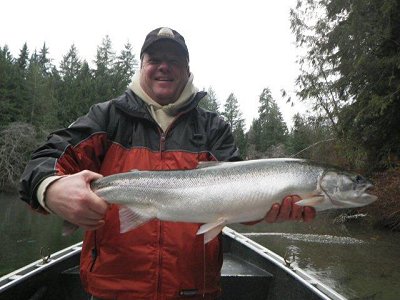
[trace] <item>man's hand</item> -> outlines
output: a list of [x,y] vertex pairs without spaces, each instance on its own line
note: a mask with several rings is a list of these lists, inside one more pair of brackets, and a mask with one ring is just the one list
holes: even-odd
[[63,177],[49,185],[46,191],[45,198],[46,206],[53,212],[69,222],[77,225],[86,230],[94,230],[104,225],[104,216],[108,208],[108,204],[94,193],[90,187],[90,182],[103,177],[100,174],[86,170],[75,174]]
[[298,201],[302,199],[298,196],[292,195],[294,196],[288,196],[284,198],[281,204],[275,203],[266,215],[264,220],[268,223],[271,223],[287,221],[299,221],[310,222],[316,217],[316,212],[314,208],[310,207],[305,207],[294,204]]

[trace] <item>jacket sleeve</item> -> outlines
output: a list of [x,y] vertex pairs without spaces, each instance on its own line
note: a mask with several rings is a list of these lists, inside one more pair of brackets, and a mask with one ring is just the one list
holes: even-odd
[[40,212],[45,212],[39,203],[36,194],[37,188],[42,181],[49,176],[73,174],[86,169],[98,172],[101,164],[101,161],[108,146],[107,130],[110,102],[103,103],[94,105],[86,115],[78,119],[67,128],[56,131],[50,134],[46,143],[34,151],[20,179],[19,191],[21,200],[25,201],[34,209]]
[[239,150],[236,144],[230,127],[228,123],[223,120],[219,115],[213,114],[211,118],[210,126],[208,131],[209,133],[209,145],[211,152],[215,158],[219,161],[238,161],[243,159],[240,156]]

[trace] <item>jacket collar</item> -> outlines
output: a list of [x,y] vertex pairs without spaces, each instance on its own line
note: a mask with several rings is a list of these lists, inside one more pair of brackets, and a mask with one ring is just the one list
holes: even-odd
[[[153,120],[148,110],[146,103],[137,95],[130,89],[125,90],[125,94],[116,99],[115,100],[115,104],[117,108],[126,113],[132,116],[137,117],[146,118],[144,119]],[[200,91],[195,94],[195,96],[177,111],[177,114],[181,114],[189,111],[196,108],[199,102],[207,93],[204,91]]]

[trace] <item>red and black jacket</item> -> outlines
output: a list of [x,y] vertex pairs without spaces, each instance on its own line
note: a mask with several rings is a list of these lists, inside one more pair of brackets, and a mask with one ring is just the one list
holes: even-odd
[[[26,201],[35,209],[42,211],[36,197],[36,190],[41,181],[49,176],[71,174],[87,169],[101,174],[105,176],[134,169],[145,170],[194,169],[199,161],[215,160],[223,161],[240,159],[230,128],[217,114],[202,109],[196,106],[205,93],[200,91],[179,113],[177,117],[164,133],[148,112],[146,104],[129,89],[124,95],[110,101],[94,105],[86,116],[80,118],[68,128],[57,131],[50,135],[46,144],[35,151],[21,178],[20,192],[22,200]],[[221,240],[220,236],[207,244],[203,245],[203,237],[196,235],[199,224],[152,221],[132,231],[121,234],[119,230],[118,208],[113,206],[106,214],[106,225],[99,230],[86,232],[81,257],[81,276],[83,284],[88,292],[100,298],[109,299],[178,299],[190,296],[193,299],[213,298],[219,294],[219,281],[222,258]]]

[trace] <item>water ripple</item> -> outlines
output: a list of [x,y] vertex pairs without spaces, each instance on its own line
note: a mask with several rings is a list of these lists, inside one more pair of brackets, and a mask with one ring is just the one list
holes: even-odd
[[279,236],[291,240],[307,242],[313,243],[328,244],[341,244],[345,245],[352,244],[362,244],[367,242],[362,240],[350,237],[342,236],[325,235],[311,234],[304,234],[288,233],[266,232],[251,232],[247,233],[241,233],[248,237],[274,236]]

